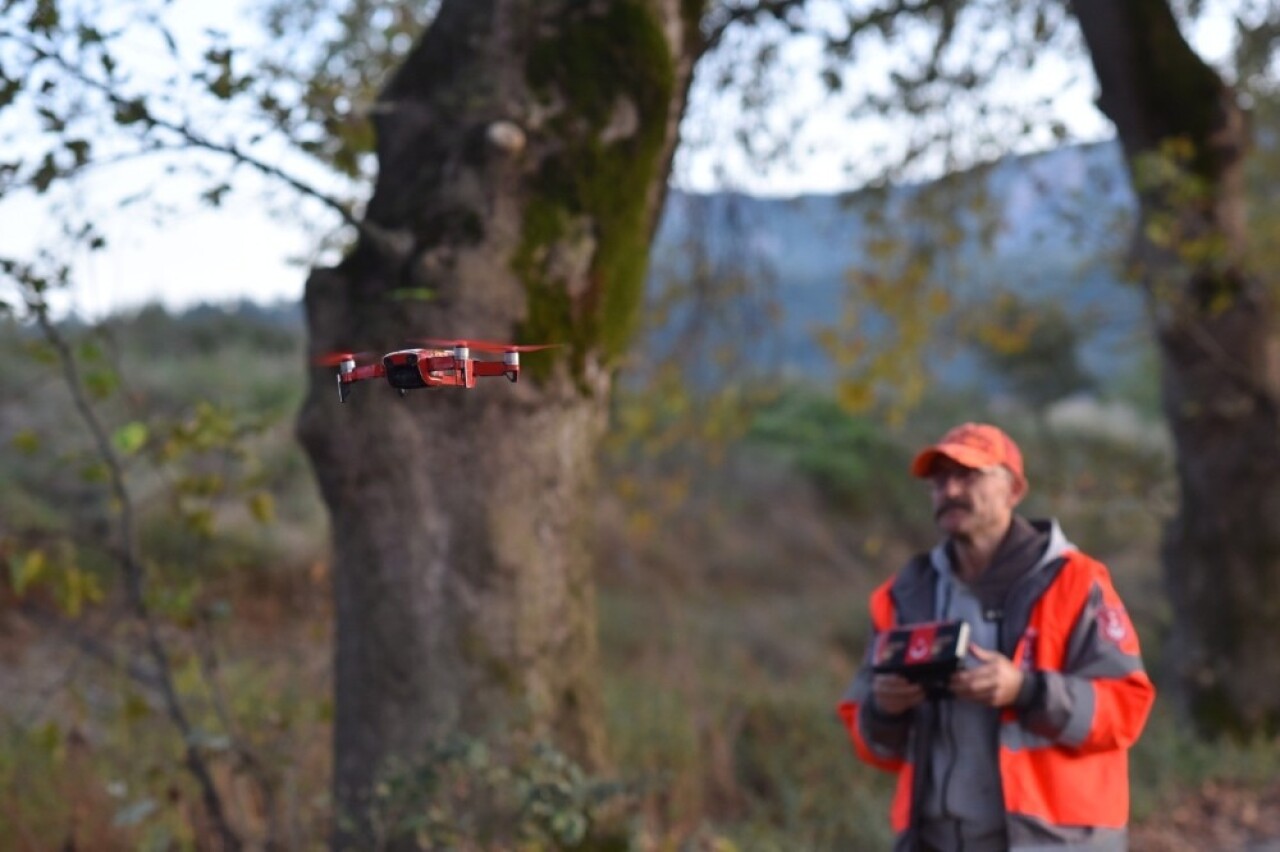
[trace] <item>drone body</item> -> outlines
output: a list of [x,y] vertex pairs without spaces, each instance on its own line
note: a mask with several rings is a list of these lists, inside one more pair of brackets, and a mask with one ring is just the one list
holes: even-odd
[[[504,376],[511,382],[517,381],[520,370],[520,352],[550,348],[546,345],[522,345],[470,340],[446,340],[429,339],[422,341],[432,348],[405,348],[377,356],[366,353],[336,352],[315,359],[319,365],[337,367],[337,382],[340,402],[345,402],[353,383],[382,377],[403,396],[410,390],[426,388],[449,387],[473,388],[478,377]],[[502,360],[476,359],[471,354],[472,349],[483,352],[502,353]]]

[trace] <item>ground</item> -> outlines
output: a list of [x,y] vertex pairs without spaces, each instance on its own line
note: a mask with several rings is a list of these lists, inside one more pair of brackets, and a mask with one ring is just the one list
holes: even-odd
[[1131,849],[1135,852],[1280,852],[1280,780],[1258,791],[1242,786],[1207,781],[1200,789],[1186,793],[1165,813],[1153,815],[1132,830]]

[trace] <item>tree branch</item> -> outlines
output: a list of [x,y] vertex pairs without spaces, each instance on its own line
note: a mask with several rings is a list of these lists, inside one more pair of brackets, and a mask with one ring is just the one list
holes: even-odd
[[336,213],[345,224],[354,228],[382,253],[402,261],[409,249],[398,235],[369,221],[358,218],[348,205],[272,163],[267,162],[231,143],[216,142],[195,131],[188,122],[178,122],[155,115],[141,99],[132,99],[121,94],[108,84],[91,76],[57,52],[45,48],[26,37],[5,33],[6,37],[16,41],[40,59],[51,61],[81,84],[105,97],[111,105],[119,110],[125,110],[150,129],[156,129],[173,133],[189,148],[206,151],[225,156],[289,187],[303,196],[316,200]]
[[710,28],[704,46],[704,52],[712,52],[722,40],[727,30],[735,24],[755,25],[760,18],[773,18],[782,22],[789,11],[804,7],[809,0],[761,0],[748,6],[724,7],[708,16]]
[[130,608],[144,629],[146,649],[153,661],[158,687],[170,720],[182,735],[186,765],[198,783],[203,801],[224,850],[239,850],[243,844],[228,822],[223,804],[208,766],[196,745],[196,736],[174,684],[172,664],[144,595],[145,571],[137,549],[132,499],[126,485],[123,467],[104,426],[90,404],[71,348],[49,316],[47,304],[39,293],[24,287],[24,297],[46,340],[54,349],[76,409],[91,433],[97,452],[107,468],[111,491],[118,503],[121,565],[124,576],[126,596]]
[[[22,616],[43,628],[55,630],[82,655],[97,661],[116,671],[122,672],[137,683],[150,689],[159,689],[160,681],[154,672],[144,667],[134,660],[122,659],[102,637],[114,629],[118,616],[114,614],[105,627],[98,631],[100,635],[80,630],[74,625],[28,602],[24,602],[19,609]],[[33,713],[28,715],[28,720],[73,678],[80,661],[78,656],[68,667],[66,672],[43,693],[32,709]]]
[[850,13],[846,18],[848,32],[841,38],[828,40],[827,49],[837,54],[846,56],[851,53],[853,43],[865,32],[872,29],[886,30],[890,26],[907,17],[921,17],[931,12],[940,10],[953,17],[954,13],[955,0],[893,0],[893,2],[861,14]]

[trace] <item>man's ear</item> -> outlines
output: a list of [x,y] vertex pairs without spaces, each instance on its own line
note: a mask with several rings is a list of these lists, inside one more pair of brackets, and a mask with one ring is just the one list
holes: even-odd
[[1011,474],[1011,492],[1012,504],[1015,506],[1021,502],[1028,492],[1029,485],[1025,477],[1020,477]]

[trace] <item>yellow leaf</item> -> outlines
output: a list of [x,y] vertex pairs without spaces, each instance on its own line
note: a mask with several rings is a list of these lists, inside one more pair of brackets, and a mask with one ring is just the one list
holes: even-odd
[[25,590],[38,581],[44,573],[47,566],[47,559],[45,553],[40,550],[34,550],[11,561],[10,566],[11,578],[15,593],[20,596],[24,594]]
[[257,492],[250,497],[248,503],[250,511],[255,520],[264,525],[272,523],[275,518],[274,500],[272,495],[266,492]]
[[942,289],[938,288],[932,290],[927,297],[927,305],[929,313],[934,316],[939,316],[944,314],[951,308],[951,299],[949,293]]
[[874,392],[870,382],[847,380],[841,382],[838,389],[838,400],[841,406],[852,413],[863,413],[870,409],[874,402]]

